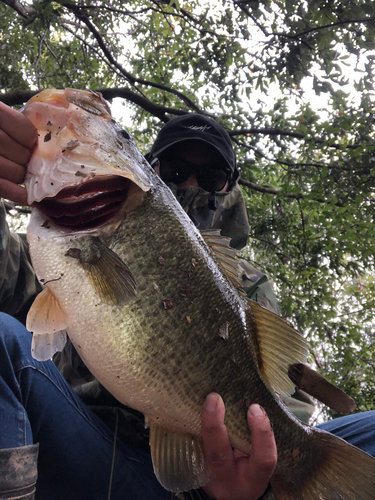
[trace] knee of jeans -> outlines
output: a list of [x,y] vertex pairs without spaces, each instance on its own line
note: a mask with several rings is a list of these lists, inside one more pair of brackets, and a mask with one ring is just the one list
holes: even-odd
[[17,353],[25,347],[26,347],[30,353],[30,348],[32,337],[31,333],[27,331],[25,327],[18,320],[7,314],[0,312],[0,342],[5,350],[10,352],[16,349]]

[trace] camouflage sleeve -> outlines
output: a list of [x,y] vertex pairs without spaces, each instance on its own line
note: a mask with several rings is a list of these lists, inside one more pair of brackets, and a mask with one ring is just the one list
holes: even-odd
[[277,304],[277,301],[272,282],[268,277],[268,276],[258,270],[245,260],[239,260],[242,283],[242,287],[249,299],[256,301],[263,307],[268,309],[276,314],[281,315],[280,309]]
[[6,221],[6,214],[2,202],[0,202],[0,311],[12,315],[24,323],[29,308],[37,293],[42,290],[30,261],[27,244],[19,235],[10,232],[9,228]]

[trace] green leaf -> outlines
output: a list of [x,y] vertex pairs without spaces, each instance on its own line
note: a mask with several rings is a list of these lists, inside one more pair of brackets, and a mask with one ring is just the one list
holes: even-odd
[[43,15],[46,17],[50,16],[51,15],[53,11],[53,7],[51,3],[48,3],[44,9],[43,11]]

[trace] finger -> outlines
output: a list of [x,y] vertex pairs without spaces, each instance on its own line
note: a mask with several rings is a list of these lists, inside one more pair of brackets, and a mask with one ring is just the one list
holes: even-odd
[[17,184],[23,183],[25,176],[26,172],[26,168],[4,157],[0,156],[0,178],[6,179]]
[[230,475],[234,474],[234,466],[233,451],[228,436],[227,430],[224,424],[225,408],[222,398],[217,393],[212,393],[207,396],[202,417],[202,437],[204,446],[206,461],[213,476],[220,476],[224,481],[225,479],[222,475]]
[[37,131],[28,118],[21,113],[0,102],[0,128],[8,135],[21,145],[30,150],[35,146],[37,139]]
[[27,148],[19,143],[11,137],[3,130],[0,129],[0,155],[16,163],[21,165],[25,165],[28,161],[31,155],[31,151]]
[[27,198],[27,194],[26,189],[5,179],[0,179],[0,197],[13,201],[21,205],[28,205]]
[[250,405],[248,413],[248,421],[252,436],[252,452],[246,466],[246,475],[248,483],[252,485],[252,491],[257,499],[257,495],[261,496],[264,492],[275,469],[277,462],[277,449],[271,424],[264,410],[258,405]]

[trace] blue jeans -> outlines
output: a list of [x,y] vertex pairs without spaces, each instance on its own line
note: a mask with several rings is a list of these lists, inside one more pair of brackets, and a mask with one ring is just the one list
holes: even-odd
[[[18,447],[39,442],[38,477],[36,499],[49,500],[106,500],[108,495],[114,446],[114,434],[75,394],[60,374],[52,361],[38,362],[31,357],[31,334],[15,319],[0,312],[0,449]],[[118,439],[116,444],[111,496],[111,500],[170,500],[174,496],[162,488],[154,475],[149,452],[130,448]]]
[[371,455],[375,458],[375,411],[368,411],[366,412],[353,414],[328,421],[318,425],[319,428],[336,435]]
[[[38,470],[39,475],[36,498],[44,500],[104,500],[108,497],[114,442],[113,432],[75,395],[52,362],[38,362],[31,357],[31,334],[15,319],[0,312],[0,448],[12,448],[40,442]],[[111,500],[170,500],[174,496],[162,488],[154,476],[149,452],[129,448],[120,440],[116,444]],[[367,412],[334,420],[320,425],[321,428],[335,434],[375,456],[375,412]]]

